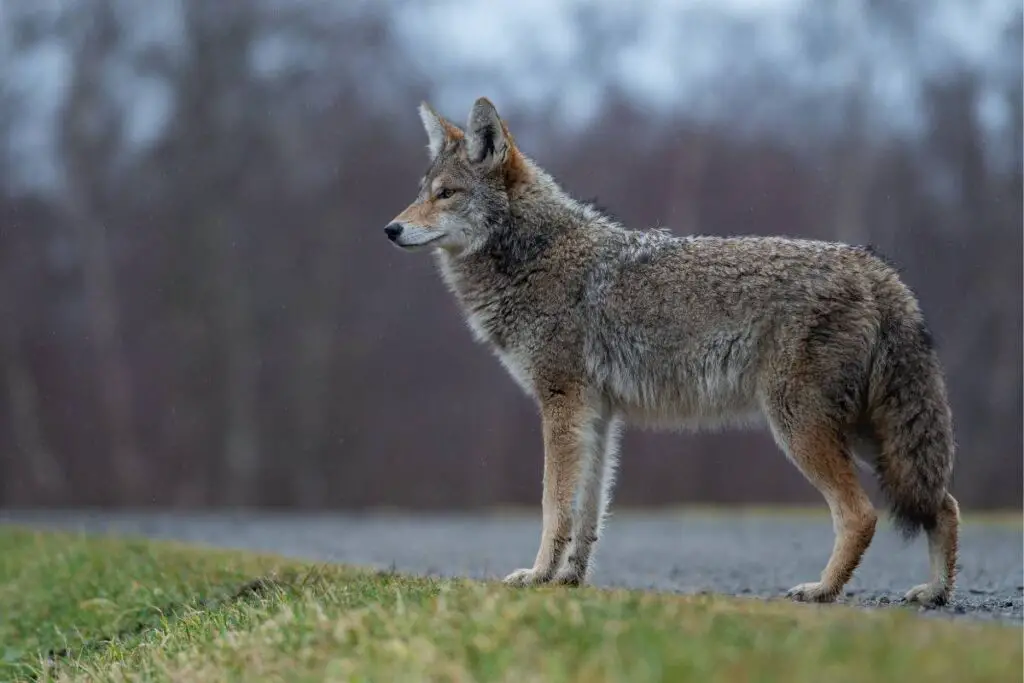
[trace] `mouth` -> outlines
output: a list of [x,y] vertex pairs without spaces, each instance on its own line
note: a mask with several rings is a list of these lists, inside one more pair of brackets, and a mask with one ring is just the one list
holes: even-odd
[[444,237],[444,234],[436,234],[417,241],[409,241],[403,240],[401,236],[397,239],[393,240],[393,244],[404,250],[413,251],[426,247]]

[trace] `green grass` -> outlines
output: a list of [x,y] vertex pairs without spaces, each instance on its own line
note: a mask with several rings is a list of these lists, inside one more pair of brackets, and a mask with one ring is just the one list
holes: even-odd
[[812,606],[748,599],[689,597],[591,589],[544,588],[518,591],[493,583],[423,579],[342,567],[307,564],[274,557],[156,542],[34,532],[0,527],[0,680],[120,681],[125,680],[196,681],[631,681],[815,681],[1021,681],[1022,632],[1019,627],[924,618],[899,608],[870,612],[842,606]]

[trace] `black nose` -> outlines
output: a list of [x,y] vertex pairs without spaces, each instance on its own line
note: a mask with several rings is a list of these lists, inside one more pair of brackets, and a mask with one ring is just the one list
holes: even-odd
[[404,227],[399,223],[391,223],[384,229],[387,236],[390,240],[395,241],[402,231]]

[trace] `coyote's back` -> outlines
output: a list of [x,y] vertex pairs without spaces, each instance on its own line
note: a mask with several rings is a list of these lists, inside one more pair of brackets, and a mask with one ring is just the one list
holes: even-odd
[[827,242],[773,237],[678,237],[662,231],[630,231],[588,205],[575,201],[542,169],[520,152],[492,105],[482,98],[474,106],[465,132],[423,105],[420,112],[428,134],[430,163],[417,200],[385,228],[389,238],[401,248],[433,247],[443,275],[478,339],[488,344],[521,386],[541,407],[545,437],[544,532],[534,567],[511,574],[509,583],[584,582],[610,494],[619,425],[708,427],[763,421],[787,456],[821,492],[831,508],[838,540],[820,581],[795,587],[790,594],[802,600],[833,600],[848,580],[874,533],[876,513],[856,477],[854,458],[867,461],[877,474],[898,526],[905,532],[928,531],[933,574],[931,582],[912,589],[907,598],[935,604],[947,600],[953,585],[959,512],[949,488],[954,448],[950,414],[941,368],[916,299],[895,270],[865,248]]

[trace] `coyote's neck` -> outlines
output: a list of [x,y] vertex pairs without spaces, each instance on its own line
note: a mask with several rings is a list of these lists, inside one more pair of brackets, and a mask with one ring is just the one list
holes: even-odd
[[442,249],[438,249],[435,253],[440,271],[446,284],[455,297],[476,339],[482,342],[490,342],[501,348],[505,345],[505,334],[495,325],[496,313],[500,309],[503,288],[508,288],[508,278],[501,276],[493,261],[480,251],[464,255],[454,255]]
[[[469,253],[455,254],[437,249],[438,266],[446,283],[455,296],[478,340],[490,342],[503,349],[514,331],[507,327],[516,323],[501,315],[501,310],[511,310],[513,299],[527,295],[534,280],[543,280],[549,284],[553,269],[549,268],[550,254],[555,245],[571,231],[585,229],[581,206],[569,199],[538,194],[512,203],[508,214],[497,224],[493,225],[488,238],[481,246]],[[543,272],[543,278],[533,277]]]

